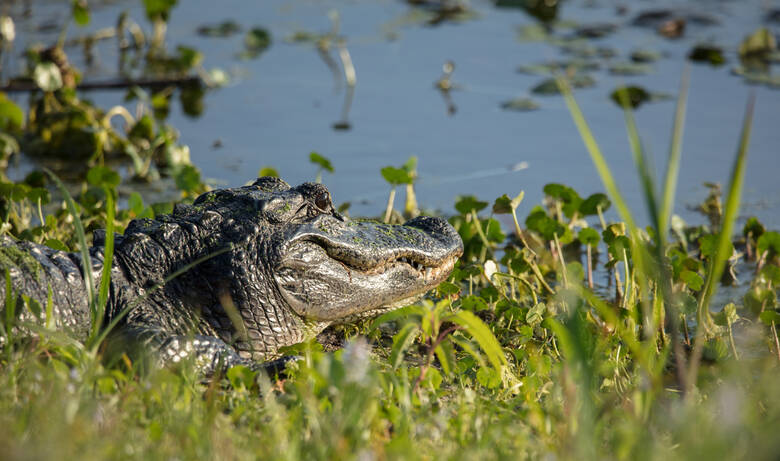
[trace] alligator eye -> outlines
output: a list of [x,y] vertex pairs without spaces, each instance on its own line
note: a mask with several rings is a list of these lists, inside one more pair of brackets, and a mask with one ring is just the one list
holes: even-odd
[[318,195],[315,199],[315,205],[320,211],[324,212],[328,212],[331,207],[331,201],[330,197],[328,193],[323,193]]

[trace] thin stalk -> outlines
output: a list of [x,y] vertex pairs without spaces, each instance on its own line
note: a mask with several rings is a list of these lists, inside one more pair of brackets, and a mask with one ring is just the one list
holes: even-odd
[[557,250],[559,260],[561,265],[562,277],[564,288],[568,289],[569,285],[566,267],[565,261],[563,256],[563,252],[556,232],[554,235],[554,240]]
[[591,245],[587,245],[586,251],[587,265],[587,271],[588,287],[592,290],[594,286],[593,280],[592,261],[592,252]]
[[395,187],[392,187],[388,199],[388,201],[384,218],[384,223],[388,223],[392,212],[396,191]]

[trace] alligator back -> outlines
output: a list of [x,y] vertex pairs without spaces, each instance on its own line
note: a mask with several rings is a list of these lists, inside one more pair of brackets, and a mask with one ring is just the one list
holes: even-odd
[[[19,241],[7,236],[0,236],[0,314],[2,319],[6,319],[7,279],[11,282],[11,296],[15,299],[17,323],[39,323],[45,319],[46,305],[51,301],[51,319],[55,327],[71,332],[80,339],[86,338],[90,328],[90,309],[81,266],[81,258],[77,255],[60,251],[27,241]],[[24,297],[37,301],[40,308],[39,312],[24,306]],[[98,271],[101,264],[93,255],[93,265],[98,262]]]

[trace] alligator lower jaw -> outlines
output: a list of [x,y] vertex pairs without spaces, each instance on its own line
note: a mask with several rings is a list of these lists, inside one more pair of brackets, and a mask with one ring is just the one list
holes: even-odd
[[325,248],[312,242],[301,242],[292,250],[276,269],[275,274],[277,285],[286,303],[301,317],[315,321],[342,322],[358,318],[364,318],[413,303],[429,290],[445,279],[452,270],[457,259],[457,254],[444,258],[435,266],[424,266],[405,257],[362,270],[353,267],[347,262],[331,257]]

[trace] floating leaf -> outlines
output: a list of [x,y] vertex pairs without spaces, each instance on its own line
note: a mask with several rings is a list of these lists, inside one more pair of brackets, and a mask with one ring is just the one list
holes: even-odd
[[[543,81],[535,86],[531,91],[536,94],[545,95],[552,95],[561,94],[557,83],[554,77]],[[588,75],[578,74],[570,78],[569,83],[572,88],[586,88],[595,86],[596,82],[594,78]]]
[[774,35],[766,27],[761,27],[752,34],[744,39],[739,48],[739,56],[744,58],[747,57],[764,57],[777,49],[777,44]]
[[632,52],[630,58],[633,62],[640,63],[650,63],[654,62],[658,60],[663,56],[660,52],[652,50],[639,49]]
[[614,75],[630,76],[645,75],[650,73],[653,71],[653,67],[647,64],[631,62],[617,62],[610,65],[609,72]]
[[723,65],[726,61],[721,48],[717,46],[704,44],[705,45],[697,45],[689,52],[688,57],[691,61],[708,63],[713,66],[718,66]]
[[521,112],[526,112],[536,110],[540,108],[539,104],[533,100],[529,98],[514,98],[509,100],[508,100],[501,103],[501,108],[505,110],[509,110]]
[[197,27],[196,33],[202,36],[211,37],[228,37],[242,30],[239,24],[232,20],[227,20],[217,24],[208,24]]
[[267,30],[261,27],[253,27],[245,36],[244,43],[249,57],[255,57],[267,49],[271,44],[271,35]]

